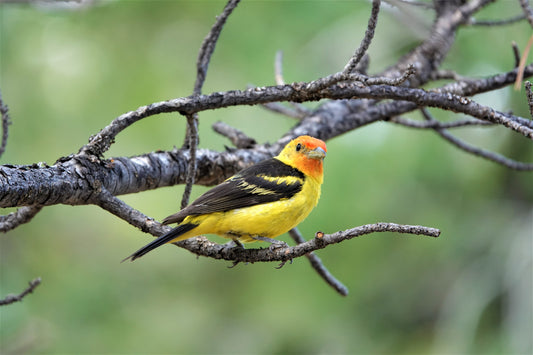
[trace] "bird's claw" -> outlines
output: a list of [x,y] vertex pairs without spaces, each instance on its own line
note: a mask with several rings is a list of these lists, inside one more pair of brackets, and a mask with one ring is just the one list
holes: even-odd
[[289,246],[286,242],[282,241],[277,241],[276,239],[276,241],[271,243],[268,249],[270,250],[268,251],[274,251],[277,249],[284,248],[288,248]]
[[224,250],[228,250],[235,249],[235,248],[240,250],[245,249],[243,245],[237,240],[230,240],[230,241],[224,244],[223,245]]
[[287,248],[290,246],[285,242],[283,241],[270,238],[261,236],[254,236],[256,237],[251,237],[255,240],[260,241],[264,241],[270,243],[269,250],[272,251],[276,249],[283,248]]
[[240,262],[238,261],[233,261],[231,266],[228,266],[226,267],[231,269],[238,265]]
[[288,260],[290,264],[294,263],[293,262],[293,259],[291,259],[283,261],[276,267],[274,268],[279,269],[280,269],[287,263]]

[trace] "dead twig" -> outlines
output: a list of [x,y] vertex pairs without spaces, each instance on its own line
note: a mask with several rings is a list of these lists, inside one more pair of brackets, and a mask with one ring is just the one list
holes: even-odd
[[245,149],[252,148],[257,142],[252,138],[246,135],[245,133],[238,129],[230,126],[223,122],[215,122],[212,126],[215,132],[216,132],[227,138],[232,142],[234,146],[240,149]]
[[9,111],[2,98],[1,91],[0,94],[0,112],[2,124],[2,137],[0,145],[0,157],[2,156],[5,151],[6,146],[9,132],[8,133],[9,126],[11,123],[9,115]]
[[[204,84],[209,64],[217,42],[223,27],[227,19],[240,2],[240,0],[229,0],[221,14],[217,18],[215,23],[201,45],[197,61],[197,75],[193,91],[193,95],[200,95]],[[190,152],[190,158],[188,166],[186,182],[181,202],[181,209],[185,208],[188,204],[193,185],[197,167],[196,158],[196,152],[199,138],[198,135],[198,117],[197,113],[187,114],[187,132],[185,140]]]
[[[319,257],[315,253],[311,252],[306,255],[312,267],[319,275],[322,278],[338,293],[343,296],[347,296],[349,291],[347,287],[343,284],[330,273],[324,265]],[[297,228],[294,228],[289,231],[289,234],[296,243],[301,244],[306,242],[306,241],[301,234]]]
[[32,206],[24,206],[19,208],[14,212],[8,213],[10,214],[0,216],[0,232],[6,232],[15,228],[22,224],[27,223],[43,208],[39,205],[34,205]]
[[3,306],[22,301],[24,297],[33,292],[37,286],[41,284],[41,278],[39,277],[29,282],[29,286],[23,291],[20,294],[16,295],[8,295],[3,299],[0,300],[0,306]]
[[[505,157],[497,153],[476,147],[458,138],[451,134],[446,130],[437,126],[432,128],[443,138],[458,148],[466,152],[502,165],[513,170],[526,171],[533,171],[533,164],[520,162]],[[433,118],[427,109],[421,109],[422,114],[427,121],[431,123],[438,124],[439,122]]]

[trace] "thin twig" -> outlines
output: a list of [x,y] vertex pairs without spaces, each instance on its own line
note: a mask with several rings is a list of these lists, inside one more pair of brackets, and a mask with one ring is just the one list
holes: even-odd
[[8,295],[3,299],[0,300],[0,306],[3,306],[11,304],[15,302],[20,302],[25,297],[29,294],[33,292],[37,286],[41,284],[41,278],[39,277],[29,282],[29,286],[23,291],[20,294],[16,295]]
[[[516,67],[510,71],[479,79],[475,79],[463,77],[459,77],[455,82],[449,83],[438,88],[432,89],[434,91],[445,93],[450,93],[463,96],[472,96],[478,94],[496,90],[507,86],[515,82],[520,68]],[[524,75],[529,77],[529,76],[533,75],[533,64],[529,64],[524,69]]]
[[[314,253],[310,251],[306,256],[311,264],[311,265],[319,275],[321,277],[337,292],[341,295],[344,296],[348,295],[348,288],[344,285],[331,274],[323,264],[320,258]],[[301,234],[297,228],[294,228],[289,231],[289,234],[296,243],[301,244],[306,241]]]
[[515,90],[520,90],[521,85],[524,75],[524,73],[526,65],[526,61],[530,51],[533,44],[533,35],[531,35],[525,48],[519,63],[517,70],[518,70],[516,79],[515,84]]
[[372,9],[365,34],[359,46],[342,71],[316,80],[306,84],[304,89],[311,93],[316,92],[331,86],[341,81],[346,80],[348,75],[355,71],[355,69],[366,53],[374,36],[376,26],[381,3],[380,0],[372,0]]
[[298,109],[288,107],[278,102],[272,102],[268,103],[265,103],[261,105],[264,108],[270,111],[284,115],[293,118],[300,120],[306,117],[306,115],[297,110]]
[[371,13],[365,33],[364,37],[359,46],[343,70],[343,73],[346,74],[352,73],[354,69],[361,60],[368,49],[374,36],[375,31],[377,24],[378,16],[380,8],[380,0],[373,0]]
[[300,84],[291,84],[296,85],[299,90],[305,90],[310,94],[324,90],[340,82],[355,82],[360,86],[372,86],[383,85],[398,86],[405,82],[409,77],[416,73],[416,71],[413,65],[409,64],[405,70],[400,76],[391,78],[382,76],[374,77],[370,77],[360,73],[351,73],[347,74],[340,72],[321,78],[315,80],[308,83]]
[[523,14],[520,14],[507,19],[499,20],[476,20],[475,18],[471,18],[469,24],[473,26],[499,26],[512,24],[521,21],[525,19],[527,17]]
[[[274,69],[275,81],[277,85],[285,85],[285,81],[283,75],[283,51],[277,51],[275,56],[274,65]],[[296,117],[301,119],[311,114],[312,111],[308,109],[304,106],[298,103],[293,102],[289,102],[290,105],[293,106],[298,116]],[[290,114],[289,117],[295,117],[294,115]],[[280,110],[276,112],[281,113]]]
[[529,1],[527,0],[519,0],[519,2],[530,25],[533,29],[533,10],[529,4]]
[[466,78],[460,75],[454,71],[452,70],[445,70],[437,69],[439,70],[432,71],[431,74],[431,80],[453,80],[457,81],[462,80],[466,80]]
[[531,82],[527,81],[525,83],[525,88],[528,104],[530,114],[533,119],[533,95],[532,86]]
[[186,181],[184,190],[180,206],[181,209],[185,208],[188,204],[194,183],[197,167],[197,162],[196,157],[198,141],[198,117],[197,112],[193,114],[187,115],[187,133],[189,153],[189,159],[187,168]]
[[8,135],[8,130],[9,126],[11,123],[9,115],[8,108],[3,101],[2,96],[0,91],[0,110],[2,125],[2,137],[0,147],[0,157],[2,156],[5,151]]
[[223,122],[219,121],[213,124],[212,127],[214,131],[222,135],[230,140],[233,144],[235,146],[240,149],[248,149],[253,147],[257,142],[252,138],[246,135],[245,133],[238,129],[230,126]]
[[105,210],[125,221],[144,232],[149,233],[154,236],[159,236],[170,230],[170,227],[166,227],[156,221],[152,218],[145,215],[141,212],[133,208],[115,196],[105,189],[102,189],[93,202]]
[[393,78],[383,77],[369,77],[365,75],[356,73],[346,75],[346,79],[349,80],[358,81],[365,84],[369,86],[380,85],[385,85],[398,86],[402,84],[410,77],[416,73],[415,67],[411,64],[409,64],[405,71],[398,77]]
[[[227,19],[241,0],[229,0],[221,14],[217,18],[215,23],[201,45],[197,61],[197,74],[193,92],[194,95],[200,95],[204,84],[210,60],[223,27]],[[196,160],[196,153],[198,142],[198,117],[197,113],[187,115],[187,129],[186,140],[190,154],[190,158],[188,166],[186,182],[181,202],[181,209],[185,208],[188,204],[194,183],[194,178],[196,174],[197,163]]]
[[517,68],[519,67],[521,58],[520,51],[520,50],[516,42],[514,41],[512,41],[511,46],[512,46],[514,61],[514,67]]
[[394,117],[387,121],[394,123],[402,125],[407,127],[421,129],[446,129],[463,127],[468,126],[494,126],[495,124],[490,122],[484,121],[477,119],[467,119],[459,120],[452,122],[441,122],[436,120],[428,121],[417,121],[401,117]]
[[[533,164],[520,162],[513,160],[491,151],[476,147],[454,136],[444,129],[435,127],[434,129],[440,136],[460,149],[466,152],[474,155],[497,163],[514,170],[523,171],[533,171]],[[438,123],[438,121],[432,117],[427,109],[420,109],[425,119],[429,122],[433,122]]]
[[218,16],[216,21],[208,34],[204,39],[200,48],[197,64],[197,74],[194,89],[194,94],[200,94],[205,80],[210,60],[223,27],[225,24],[227,19],[240,2],[240,0],[229,0],[220,15]]
[[34,205],[32,206],[24,206],[19,208],[14,212],[8,213],[10,214],[0,216],[0,232],[6,232],[15,228],[22,224],[27,223],[43,208],[39,205]]

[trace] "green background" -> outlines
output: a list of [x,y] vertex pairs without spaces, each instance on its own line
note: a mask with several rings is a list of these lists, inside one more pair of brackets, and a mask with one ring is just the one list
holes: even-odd
[[[22,302],[0,309],[0,353],[357,353],[526,353],[531,351],[532,311],[533,186],[531,173],[515,172],[456,150],[431,131],[417,131],[381,122],[329,140],[322,199],[300,230],[309,239],[318,230],[332,232],[379,221],[432,226],[443,230],[440,239],[394,234],[373,234],[335,245],[318,252],[327,268],[351,289],[345,299],[326,286],[303,257],[277,271],[274,264],[239,265],[229,270],[230,263],[202,258],[172,246],[162,247],[135,263],[119,262],[152,238],[95,206],[54,206],[44,208],[31,222],[0,236],[0,297],[21,291],[36,276],[42,277],[42,284]],[[116,116],[149,103],[191,94],[195,76],[195,61],[200,44],[223,7],[222,1],[105,1],[78,11],[39,6],[0,4],[1,89],[13,122],[2,164],[54,163],[56,159],[74,152]],[[371,6],[365,1],[243,1],[228,21],[213,56],[204,88],[205,93],[274,84],[273,62],[276,51],[284,51],[284,73],[286,82],[311,80],[341,70],[363,36]],[[463,27],[443,67],[467,76],[481,77],[510,70],[514,64],[510,41],[524,49],[532,29],[524,22],[503,27]],[[370,51],[372,74],[384,69],[417,44],[429,32],[432,16],[419,9],[397,12],[383,9]],[[262,143],[275,141],[296,122],[261,108],[244,106],[200,113],[200,147],[221,150],[230,142],[212,132],[211,123],[221,120],[244,131]],[[176,113],[146,118],[120,134],[106,157],[135,155],[182,145],[185,119]],[[533,161],[531,141],[504,128],[470,128],[454,132],[472,143],[522,161]],[[177,186],[120,197],[134,207],[159,220],[176,211],[184,187]],[[523,88],[520,92],[508,88],[476,97],[476,101],[525,117],[529,116]],[[508,0],[489,6],[477,18],[506,18],[519,13],[518,2]],[[462,118],[450,112],[433,111],[442,120]],[[193,188],[194,197],[205,191],[204,187]]]

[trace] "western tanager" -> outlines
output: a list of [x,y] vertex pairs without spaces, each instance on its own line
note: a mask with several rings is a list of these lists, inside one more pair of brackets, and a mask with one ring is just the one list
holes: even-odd
[[162,245],[205,234],[214,234],[231,239],[237,242],[252,242],[258,240],[267,240],[285,233],[296,226],[305,219],[318,202],[323,180],[323,160],[326,155],[326,146],[323,141],[309,136],[300,136],[287,144],[278,156],[263,161],[241,171],[203,194],[190,205],[178,212],[165,218],[162,224],[178,223],[177,227],[143,247],[124,260],[134,260]]

